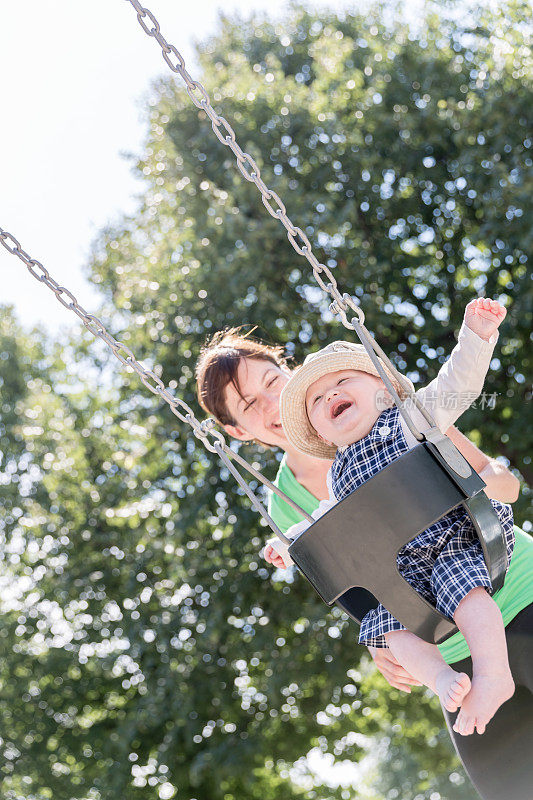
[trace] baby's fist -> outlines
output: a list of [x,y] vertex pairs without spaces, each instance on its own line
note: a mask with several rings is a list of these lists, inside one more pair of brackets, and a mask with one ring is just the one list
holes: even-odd
[[481,338],[488,342],[503,321],[506,315],[506,309],[497,301],[487,298],[476,298],[469,303],[466,308],[464,320],[467,327],[468,327]]

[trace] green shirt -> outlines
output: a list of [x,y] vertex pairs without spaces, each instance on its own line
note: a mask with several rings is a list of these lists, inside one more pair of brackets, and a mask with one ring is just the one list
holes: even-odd
[[[516,543],[504,586],[493,597],[501,611],[505,626],[522,610],[533,601],[533,538],[515,526]],[[286,455],[282,460],[274,483],[286,494],[298,503],[309,515],[317,508],[319,501],[297,481],[286,463]],[[277,495],[271,494],[269,498],[269,513],[282,532],[286,532],[292,525],[302,520],[302,516]],[[469,656],[468,646],[461,633],[457,632],[438,647],[447,663],[453,663]]]

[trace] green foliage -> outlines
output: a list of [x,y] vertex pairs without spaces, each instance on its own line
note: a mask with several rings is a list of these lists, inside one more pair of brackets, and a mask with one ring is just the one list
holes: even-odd
[[[457,800],[473,796],[458,772],[437,704],[421,690],[402,697],[373,672],[351,626],[336,610],[329,614],[300,577],[275,580],[257,555],[267,533],[231,478],[174,419],[167,407],[127,376],[115,372],[88,335],[45,349],[39,332],[24,334],[6,309],[0,322],[1,448],[4,505],[0,513],[1,546],[6,568],[0,675],[2,795],[10,800],[149,798],[159,795],[215,800],[286,798],[378,798],[439,796]],[[219,111],[235,126],[238,141],[260,164],[265,182],[281,195],[295,224],[303,225],[320,257],[335,269],[339,285],[359,297],[370,327],[401,368],[420,384],[434,376],[451,347],[466,302],[481,290],[505,298],[510,307],[486,390],[497,393],[496,409],[472,409],[462,425],[489,453],[505,455],[526,476],[530,470],[530,443],[524,434],[530,308],[525,261],[532,246],[526,211],[531,189],[531,89],[526,4],[513,3],[494,13],[481,9],[463,23],[448,20],[441,6],[421,20],[416,35],[377,9],[363,16],[315,15],[295,6],[284,23],[222,21],[216,38],[200,46],[201,78]],[[310,349],[341,335],[303,260],[297,258],[280,226],[266,214],[255,188],[244,181],[205,117],[170,78],[152,87],[146,146],[135,167],[145,186],[137,214],[99,236],[89,270],[91,278],[120,311],[113,333],[163,376],[186,402],[195,405],[193,370],[204,337],[227,324],[258,324],[261,336],[284,343],[298,361]],[[312,748],[356,761],[377,752],[377,772],[354,792],[322,785],[299,786],[289,778],[291,765]],[[243,448],[270,476],[275,473],[277,454]],[[516,518],[525,519],[525,497]]]

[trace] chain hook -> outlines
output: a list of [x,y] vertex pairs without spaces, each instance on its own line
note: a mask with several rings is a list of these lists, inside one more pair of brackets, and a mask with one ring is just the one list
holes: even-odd
[[348,311],[351,310],[355,312],[358,322],[362,325],[364,324],[365,316],[363,310],[355,304],[352,297],[345,292],[342,297],[344,306],[342,306],[338,299],[337,299],[330,304],[329,308],[332,313],[340,316],[342,324],[347,328],[351,330],[355,330],[352,320],[348,319]]

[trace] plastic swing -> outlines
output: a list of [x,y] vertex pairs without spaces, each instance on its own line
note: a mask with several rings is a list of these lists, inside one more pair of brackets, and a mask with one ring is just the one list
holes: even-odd
[[[292,223],[279,196],[267,187],[253,158],[242,150],[229,123],[214,110],[204,86],[190,77],[180,52],[164,38],[154,15],[136,0],[127,0],[135,9],[139,23],[148,36],[155,38],[170,69],[182,77],[192,102],[210,118],[217,139],[234,152],[239,170],[247,181],[255,183],[270,215],[280,220],[294,249],[308,260],[317,283],[332,297],[331,311],[340,316],[343,325],[357,334],[419,445],[392,463],[316,521],[229,446],[211,418],[200,423],[187,403],[173,395],[157,375],[137,360],[131,350],[111,335],[99,319],[85,311],[71,292],[57,283],[43,265],[26,253],[13,235],[0,227],[0,242],[6,250],[20,259],[35,278],[46,285],[63,305],[77,314],[87,328],[107,345],[122,364],[132,368],[151,392],[161,397],[180,420],[188,424],[209,451],[217,453],[273,532],[288,545],[291,556],[301,571],[328,605],[336,604],[357,622],[379,601],[411,631],[427,641],[441,642],[456,631],[455,625],[423,599],[400,575],[396,566],[396,554],[401,547],[453,508],[462,505],[470,516],[480,540],[494,590],[502,587],[507,564],[505,543],[499,520],[483,490],[485,484],[447,437],[438,430],[432,417],[409,390],[404,380],[364,326],[364,314],[349,295],[340,293],[335,278],[327,266],[319,262],[305,233]],[[293,542],[282,533],[236,467],[234,460],[314,524]],[[413,402],[431,427],[424,433],[418,431],[383,367],[384,362],[410,395],[407,399]]]

